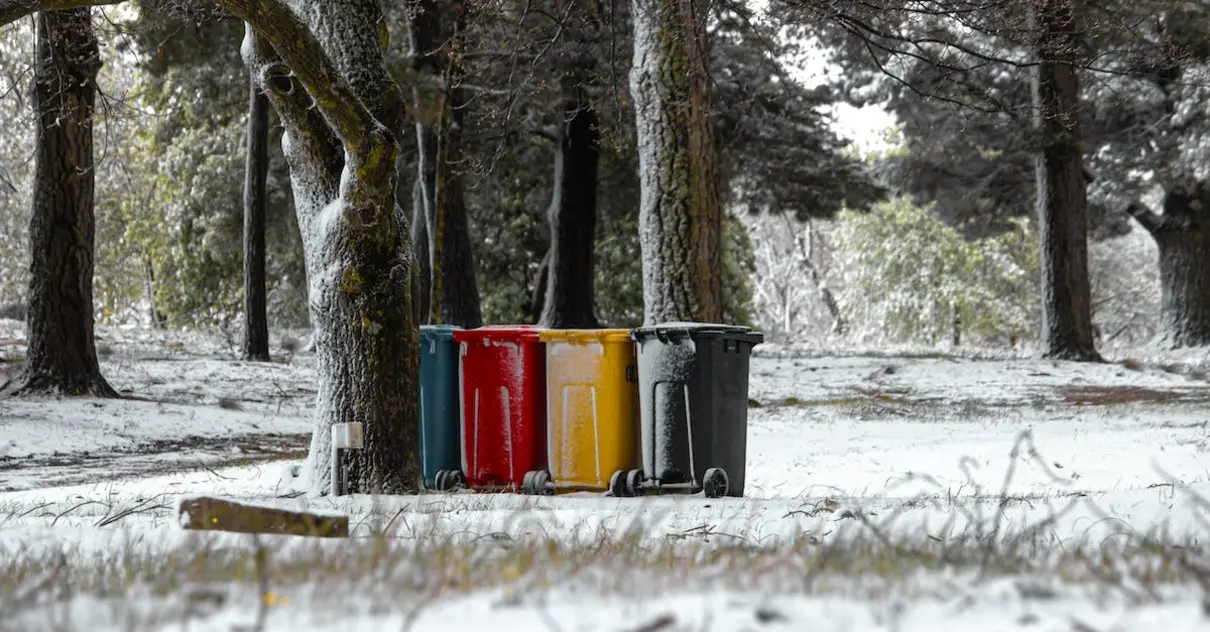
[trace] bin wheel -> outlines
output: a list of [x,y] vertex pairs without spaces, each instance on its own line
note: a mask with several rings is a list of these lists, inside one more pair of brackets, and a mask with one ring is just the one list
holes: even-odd
[[609,490],[613,497],[626,497],[631,496],[627,487],[627,472],[623,470],[618,470],[613,473],[609,482]]
[[545,470],[535,471],[532,483],[536,495],[552,496],[554,492],[554,487],[552,482],[552,478],[549,472]]
[[638,496],[641,494],[644,477],[642,470],[630,470],[626,475],[625,488],[629,496]]
[[435,474],[434,481],[434,488],[440,492],[446,491],[447,487],[447,470],[440,470]]
[[455,491],[465,487],[465,476],[461,470],[447,470],[445,473],[445,478],[444,482],[445,488],[443,491]]
[[533,484],[536,472],[534,471],[527,471],[524,476],[521,488],[522,494],[531,495],[536,493],[535,488]]
[[708,498],[719,498],[726,495],[729,487],[729,479],[725,471],[720,468],[708,468],[704,474],[702,484],[704,495]]

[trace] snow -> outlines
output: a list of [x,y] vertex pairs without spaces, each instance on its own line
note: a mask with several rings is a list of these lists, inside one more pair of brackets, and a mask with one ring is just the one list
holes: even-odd
[[[387,524],[393,547],[449,545],[488,556],[505,542],[524,547],[551,541],[587,546],[633,539],[646,548],[749,546],[790,553],[762,572],[688,567],[668,575],[627,565],[578,572],[547,587],[541,567],[486,585],[433,595],[420,588],[386,595],[370,583],[341,587],[312,582],[276,587],[265,630],[431,630],[491,627],[501,630],[864,630],[1145,629],[1163,624],[1172,632],[1206,628],[1199,586],[1161,585],[1161,597],[1137,600],[1129,589],[1096,582],[1063,582],[1048,574],[974,578],[964,569],[919,572],[897,580],[853,574],[805,590],[794,542],[842,543],[876,525],[885,537],[954,541],[998,527],[1003,538],[1032,533],[1044,547],[1057,552],[1149,534],[1177,543],[1205,540],[1210,470],[1206,383],[1199,372],[1154,366],[949,357],[803,356],[778,348],[752,357],[746,498],[707,499],[700,496],[621,498],[583,492],[544,497],[466,492],[403,497],[318,498],[294,495],[301,485],[293,475],[309,439],[314,398],[314,357],[304,352],[277,363],[239,363],[230,344],[205,335],[101,329],[100,343],[112,348],[102,367],[116,387],[147,399],[116,402],[56,399],[2,401],[0,414],[0,566],[64,554],[77,565],[137,558],[167,559],[204,541],[226,549],[250,549],[249,535],[186,533],[176,520],[181,499],[210,494],[256,504],[349,515],[353,538],[347,541],[267,536],[275,560],[304,559],[318,551],[351,555]],[[25,630],[50,629],[56,620],[86,630],[179,629],[185,611],[196,607],[189,630],[225,630],[254,623],[263,599],[248,585],[202,584],[167,592],[135,583],[124,598],[79,592],[40,606],[19,609],[2,624]],[[16,324],[0,322],[5,355],[21,352]],[[1169,356],[1149,351],[1149,361],[1195,363],[1204,360],[1204,350]],[[222,603],[207,609],[197,603],[203,591],[219,591]],[[0,610],[8,610],[5,588],[0,580]]]

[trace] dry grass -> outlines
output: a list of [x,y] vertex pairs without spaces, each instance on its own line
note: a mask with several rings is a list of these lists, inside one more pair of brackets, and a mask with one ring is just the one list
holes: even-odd
[[1090,405],[1099,406],[1141,403],[1154,404],[1191,403],[1210,402],[1210,394],[1203,388],[1157,389],[1135,386],[1067,386],[1059,390],[1065,403],[1076,405]]
[[1055,547],[1041,533],[1009,538],[964,538],[902,537],[894,540],[872,529],[856,528],[843,536],[823,540],[810,536],[774,546],[762,546],[722,535],[691,538],[691,534],[654,541],[639,533],[605,534],[595,543],[571,545],[556,538],[513,539],[485,534],[472,544],[445,538],[412,540],[383,534],[320,543],[276,536],[267,544],[250,537],[212,537],[200,533],[167,550],[135,541],[103,555],[68,552],[0,556],[0,603],[12,607],[45,591],[119,598],[136,586],[151,587],[154,594],[171,594],[193,584],[245,584],[257,581],[258,557],[272,560],[268,575],[278,590],[315,584],[356,591],[371,585],[377,590],[458,592],[522,582],[546,586],[573,581],[607,593],[630,594],[633,589],[645,594],[675,578],[679,588],[712,587],[797,593],[872,592],[872,596],[927,571],[967,574],[974,581],[1025,574],[1052,576],[1067,582],[1101,582],[1108,578],[1151,586],[1205,579],[1202,569],[1210,562],[1207,551],[1194,543],[1125,538],[1075,547]]

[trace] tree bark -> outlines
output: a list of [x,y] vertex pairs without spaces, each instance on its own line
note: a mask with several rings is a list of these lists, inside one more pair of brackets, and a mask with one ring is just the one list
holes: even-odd
[[439,244],[433,291],[439,290],[439,305],[430,305],[434,322],[447,323],[469,328],[482,326],[481,306],[464,192],[463,163],[465,156],[463,148],[462,129],[467,101],[465,90],[456,87],[451,90],[451,101],[439,138],[438,148],[437,201],[434,207],[436,215],[434,243]]
[[534,276],[534,282],[530,298],[530,316],[532,324],[538,324],[541,320],[544,309],[550,273],[551,252],[549,246],[542,259]]
[[98,73],[102,63],[91,21],[90,8],[38,13],[36,20],[36,46],[34,107],[37,114],[33,205],[29,233],[31,256],[27,319],[28,350],[24,371],[15,384],[14,393],[52,392],[67,395],[118,396],[101,374],[95,344],[93,285],[95,244],[93,126]]
[[1039,36],[1039,60],[1033,84],[1036,137],[1041,144],[1036,165],[1040,247],[1042,315],[1040,349],[1043,357],[1082,361],[1100,361],[1094,342],[1091,314],[1091,297],[1087,263],[1087,204],[1082,155],[1082,140],[1079,122],[1079,88],[1075,62],[1078,43],[1071,0],[1036,0],[1034,15]]
[[412,195],[413,209],[411,230],[412,234],[411,239],[416,258],[418,282],[417,293],[415,298],[417,313],[417,323],[427,323],[430,310],[432,277],[431,272],[431,263],[426,210],[422,179],[418,178],[414,182]]
[[548,210],[550,229],[549,265],[544,297],[544,305],[538,325],[558,329],[597,328],[594,311],[594,249],[597,214],[597,191],[599,156],[599,135],[596,113],[586,101],[578,95],[579,89],[573,89],[573,94],[560,107],[551,205]]
[[269,163],[268,152],[269,102],[254,78],[250,81],[247,132],[246,174],[244,193],[244,239],[243,246],[244,268],[244,318],[243,357],[248,360],[270,361],[267,313],[265,226],[267,199],[266,186]]
[[720,322],[723,318],[722,283],[722,214],[719,199],[711,121],[711,95],[705,0],[633,0],[634,52],[630,83],[636,111],[641,187],[639,220],[643,262],[645,323],[673,321]]
[[1210,183],[1188,179],[1169,187],[1163,202],[1163,215],[1157,215],[1136,203],[1126,210],[1149,232],[1157,244],[1161,291],[1161,333],[1163,343],[1170,348],[1179,348],[1210,345],[1210,233]]
[[308,481],[314,494],[326,494],[330,483],[331,425],[357,421],[364,425],[364,446],[351,461],[350,492],[400,493],[417,489],[419,477],[418,441],[419,339],[413,301],[417,283],[408,217],[396,202],[398,141],[404,123],[403,96],[387,72],[381,53],[387,44],[376,0],[297,0],[288,6],[280,0],[218,0],[223,7],[251,24],[256,32],[245,37],[243,53],[250,70],[281,117],[284,126],[283,151],[290,166],[298,222],[304,240],[319,383],[313,440],[307,462]]
[[418,86],[413,90],[419,158],[418,174],[421,181],[420,197],[425,213],[429,260],[428,299],[427,322],[452,324],[464,327],[482,326],[481,307],[461,175],[463,152],[461,131],[466,103],[465,91],[456,85],[461,79],[460,51],[465,7],[460,1],[419,0],[410,23],[410,33],[415,69],[435,79],[441,78],[439,91],[425,90]]

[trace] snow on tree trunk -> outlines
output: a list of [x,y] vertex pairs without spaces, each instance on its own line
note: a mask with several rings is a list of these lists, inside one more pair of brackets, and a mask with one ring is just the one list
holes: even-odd
[[594,310],[594,244],[597,215],[597,196],[599,145],[596,113],[587,102],[573,94],[564,101],[559,113],[552,198],[548,213],[551,239],[543,310],[539,322],[541,326],[559,329],[597,328]]
[[34,189],[29,235],[31,257],[27,317],[28,350],[24,371],[15,384],[14,393],[52,392],[70,395],[118,396],[101,374],[95,346],[93,289],[95,228],[94,207],[95,168],[93,142],[93,120],[100,60],[98,44],[93,31],[90,8],[42,12],[36,17],[36,51],[33,104],[36,113]]
[[246,167],[244,194],[244,229],[243,240],[244,272],[243,357],[249,360],[270,361],[267,317],[265,232],[267,199],[266,188],[268,161],[269,103],[260,88],[259,82],[252,79],[249,88],[249,116],[247,124]]
[[219,0],[222,6],[251,24],[257,36],[245,38],[243,53],[253,77],[257,79],[284,122],[283,150],[289,164],[299,226],[304,240],[319,383],[314,433],[307,465],[312,493],[325,494],[330,482],[330,428],[335,423],[363,422],[364,446],[351,463],[350,492],[398,493],[418,488],[418,444],[419,340],[412,295],[417,285],[408,217],[396,202],[398,136],[403,130],[403,96],[385,69],[382,52],[387,43],[375,0],[297,0],[287,6],[279,0]]
[[1036,68],[1033,89],[1036,140],[1042,145],[1038,153],[1036,168],[1040,248],[1042,311],[1041,352],[1044,357],[1084,361],[1099,360],[1094,341],[1091,314],[1091,297],[1087,263],[1087,201],[1082,156],[1082,141],[1079,123],[1079,89],[1075,62],[1078,43],[1071,0],[1036,0],[1034,16],[1038,29],[1040,62]]
[[720,322],[723,318],[722,282],[721,207],[718,194],[711,120],[711,91],[706,29],[708,3],[703,0],[633,0],[634,56],[629,80],[636,111],[641,192],[639,221],[644,277],[644,318],[647,323],[675,321]]

